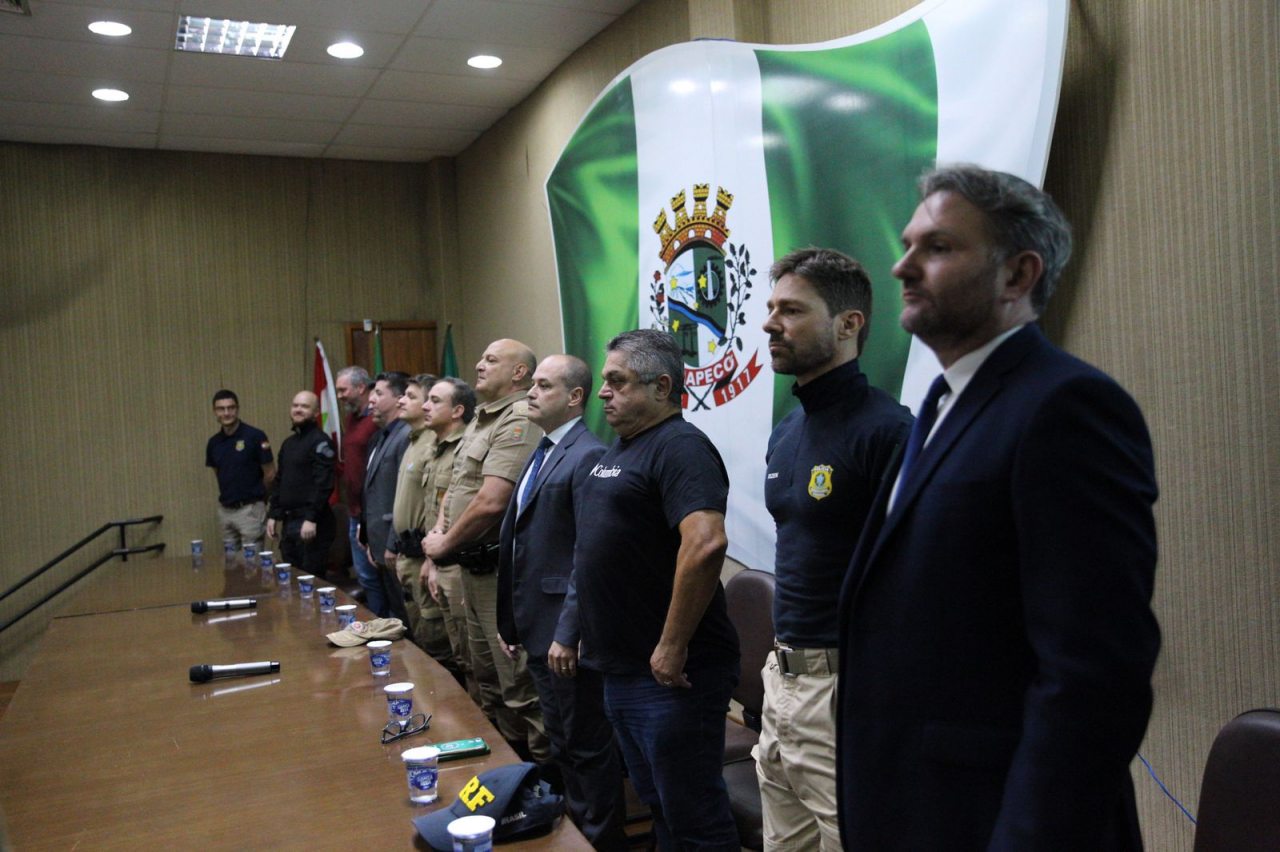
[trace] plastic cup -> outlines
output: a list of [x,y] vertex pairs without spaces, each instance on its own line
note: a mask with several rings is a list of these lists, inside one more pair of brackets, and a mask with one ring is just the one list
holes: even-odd
[[433,746],[421,746],[408,749],[401,754],[406,770],[410,801],[419,804],[428,804],[437,801],[438,765],[439,749]]
[[257,545],[253,542],[246,542],[243,546],[243,551],[244,557],[249,564],[256,564],[257,550]]
[[271,569],[274,565],[274,555],[273,551],[265,550],[259,554],[259,563],[262,568],[267,569]]
[[375,640],[367,643],[372,674],[376,677],[384,677],[390,675],[391,651],[391,642],[387,640]]
[[455,819],[448,824],[447,829],[452,839],[454,852],[493,852],[492,834],[497,822],[491,817],[482,815],[472,815]]
[[387,685],[383,689],[387,700],[389,720],[393,722],[406,722],[413,713],[413,698],[414,684],[410,682],[400,682]]
[[327,586],[316,589],[316,593],[319,597],[320,611],[324,613],[330,613],[334,611],[336,600],[336,587]]
[[357,606],[354,604],[346,604],[334,607],[338,617],[338,628],[342,629],[352,624],[355,620]]
[[297,576],[301,598],[310,599],[315,589],[315,575],[306,574]]
[[275,564],[276,577],[279,584],[286,587],[290,585],[292,577],[292,564],[285,562]]
[[239,549],[235,539],[224,539],[224,558],[228,561],[232,560],[237,554]]
[[199,539],[191,540],[191,555],[194,557],[202,557],[204,554],[204,545],[203,540]]

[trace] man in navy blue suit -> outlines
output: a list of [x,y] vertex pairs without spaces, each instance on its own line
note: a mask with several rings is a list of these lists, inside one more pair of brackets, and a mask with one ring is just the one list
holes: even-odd
[[1156,560],[1154,463],[1148,431],[1135,401],[1108,376],[1051,345],[1035,325],[1070,255],[1070,227],[1047,194],[1011,175],[960,165],[921,178],[921,202],[902,236],[904,253],[892,273],[903,282],[902,325],[933,350],[944,371],[921,406],[897,477],[881,491],[842,592],[838,728],[838,785],[842,839],[848,849],[1112,850],[1142,848],[1129,765],[1144,735],[1152,703],[1151,674],[1159,649],[1159,630],[1150,606]]
[[497,621],[505,652],[512,657],[521,645],[527,653],[528,669],[536,687],[552,755],[561,772],[570,816],[597,850],[625,850],[625,819],[621,767],[612,728],[604,715],[602,674],[590,668],[579,668],[579,629],[576,596],[570,592],[576,534],[575,512],[582,507],[583,483],[606,449],[581,420],[592,385],[591,369],[581,359],[568,355],[552,355],[537,365],[528,395],[528,418],[546,433],[521,474],[501,524],[498,578]]

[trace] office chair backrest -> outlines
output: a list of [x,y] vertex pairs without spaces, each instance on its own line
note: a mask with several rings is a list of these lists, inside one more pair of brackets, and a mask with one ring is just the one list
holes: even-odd
[[1227,723],[1215,738],[1206,763],[1201,787],[1194,848],[1195,852],[1273,852],[1280,849],[1280,709],[1256,709],[1244,713]]
[[760,674],[768,654],[772,651],[774,639],[772,612],[775,581],[772,573],[747,568],[731,578],[725,588],[728,615],[738,633],[741,656],[741,674],[739,684],[732,697],[743,706],[745,719],[750,727],[759,730],[759,721],[763,703],[763,684]]

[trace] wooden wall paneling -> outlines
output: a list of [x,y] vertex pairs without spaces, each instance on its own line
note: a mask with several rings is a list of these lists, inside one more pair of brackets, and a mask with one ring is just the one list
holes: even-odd
[[[343,322],[351,316],[394,315],[412,319],[428,316],[422,212],[425,170],[423,166],[0,143],[0,301],[0,381],[14,389],[13,433],[0,468],[0,488],[10,506],[0,563],[0,587],[6,587],[108,519],[161,512],[167,516],[162,529],[140,539],[164,541],[181,553],[193,537],[216,541],[214,475],[203,466],[203,445],[216,428],[209,400],[216,389],[229,386],[240,394],[242,419],[266,430],[276,448],[288,433],[287,403],[295,391],[311,383],[311,340],[319,334],[337,363]],[[23,636],[49,616],[43,611],[27,626],[0,633],[0,681],[20,677],[29,644]]]

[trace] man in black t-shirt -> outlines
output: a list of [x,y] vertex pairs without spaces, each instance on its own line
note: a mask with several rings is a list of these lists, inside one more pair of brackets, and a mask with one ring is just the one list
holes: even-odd
[[238,397],[232,390],[222,389],[215,393],[212,403],[215,416],[222,428],[208,440],[206,451],[206,466],[214,469],[219,487],[219,528],[222,538],[234,541],[237,548],[250,541],[261,547],[266,517],[266,490],[273,480],[276,469],[270,443],[264,432],[240,420],[238,416]]
[[618,738],[635,790],[651,808],[660,848],[738,849],[738,840],[722,775],[725,712],[738,677],[739,655],[736,633],[728,619],[719,577],[728,540],[723,529],[729,479],[718,452],[702,432],[681,418],[683,363],[675,337],[661,330],[636,330],[610,340],[600,392],[606,419],[620,436],[589,472],[578,512],[574,594],[579,602],[583,663],[603,672],[606,710]]

